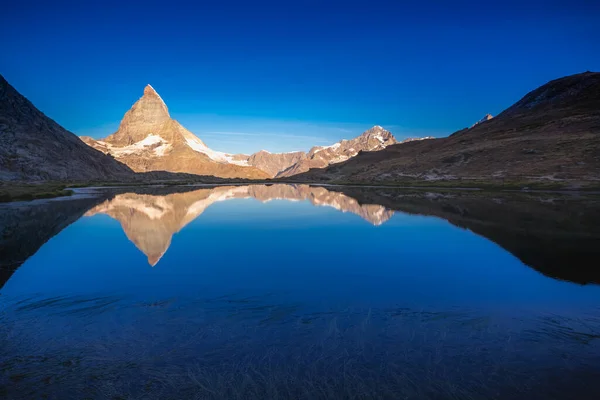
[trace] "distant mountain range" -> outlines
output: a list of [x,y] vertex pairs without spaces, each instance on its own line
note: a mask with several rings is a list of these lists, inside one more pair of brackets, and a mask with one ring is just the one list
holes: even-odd
[[397,142],[391,133],[379,126],[371,128],[358,137],[351,140],[343,140],[330,146],[315,146],[307,153],[302,151],[273,154],[264,150],[251,155],[223,153],[210,149],[203,141],[170,117],[167,106],[155,90],[149,84],[144,90],[144,94],[125,115],[117,132],[101,140],[96,140],[90,137],[80,137],[86,144],[121,161],[137,172],[160,170],[208,175],[226,178],[243,178],[258,179],[290,176],[307,171],[311,168],[321,168],[347,160],[362,151],[377,151]]
[[151,178],[163,174],[184,173],[234,179],[262,179],[273,178],[300,182],[367,183],[397,184],[408,181],[511,180],[570,182],[577,187],[579,181],[600,182],[600,73],[587,72],[554,80],[531,92],[496,117],[489,114],[473,125],[444,138],[415,138],[398,142],[391,133],[380,126],[375,126],[354,139],[341,141],[328,146],[313,147],[308,152],[270,153],[264,150],[251,155],[223,153],[210,149],[203,141],[170,117],[166,104],[151,86],[146,87],[142,96],[125,114],[117,131],[100,141],[87,137],[78,138],[47,117],[0,77],[0,181],[33,181],[38,180],[77,181],[128,181],[142,172]]
[[378,152],[362,153],[344,162],[321,169],[314,169],[293,177],[297,181],[344,183],[352,182],[393,183],[412,181],[501,180],[563,182],[571,182],[572,187],[578,187],[582,181],[600,184],[600,73],[586,72],[554,80],[529,93],[516,103],[494,118],[489,115],[471,127],[456,132],[448,137],[389,146]]
[[308,153],[302,152],[283,153],[273,154],[263,150],[248,157],[248,163],[270,173],[272,177],[278,178],[291,176],[307,171],[312,168],[323,168],[330,165],[345,161],[364,151],[376,151],[381,150],[390,145],[398,143],[392,134],[380,126],[375,126],[352,140],[342,140],[331,145],[327,146],[316,146],[310,149]]

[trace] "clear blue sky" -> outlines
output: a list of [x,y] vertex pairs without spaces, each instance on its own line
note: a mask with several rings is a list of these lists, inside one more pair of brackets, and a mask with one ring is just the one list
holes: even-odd
[[426,135],[443,136],[473,123],[487,113],[497,114],[531,90],[551,79],[588,70],[600,70],[600,1],[590,1],[384,1],[199,1],[192,5],[175,1],[145,2],[30,1],[22,0],[4,3],[0,15],[0,74],[49,116],[76,134],[103,137],[115,130],[125,111],[141,96],[144,86],[150,82],[166,101],[172,115],[216,150],[248,153],[263,148],[273,151],[289,151],[351,138],[372,125],[383,125],[399,138]]

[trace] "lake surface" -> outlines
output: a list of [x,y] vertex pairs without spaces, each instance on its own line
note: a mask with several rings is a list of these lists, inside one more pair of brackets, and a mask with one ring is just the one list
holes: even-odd
[[487,193],[472,191],[415,191],[386,188],[314,187],[303,185],[126,188],[83,191],[72,198],[0,205],[0,397],[14,399],[220,399],[315,398],[463,399],[595,399],[600,397],[600,200],[594,196],[528,193]]

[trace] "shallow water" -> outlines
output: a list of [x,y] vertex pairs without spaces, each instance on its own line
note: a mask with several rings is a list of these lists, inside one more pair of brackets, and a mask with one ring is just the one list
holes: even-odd
[[538,399],[597,398],[600,394],[600,276],[595,260],[600,252],[600,204],[598,198],[556,194],[489,194],[457,191],[443,192],[285,185],[204,188],[140,188],[101,192],[99,197],[0,207],[0,221],[4,227],[0,252],[6,282],[0,290],[0,395],[9,398],[113,398],[118,399],[247,398],[481,398]]

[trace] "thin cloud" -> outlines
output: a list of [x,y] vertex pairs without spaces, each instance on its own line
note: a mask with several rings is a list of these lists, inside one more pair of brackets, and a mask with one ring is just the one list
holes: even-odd
[[349,129],[334,127],[336,128],[329,128],[335,131],[337,131],[345,133],[352,133],[353,131]]
[[261,133],[239,132],[217,131],[212,131],[199,134],[199,135],[204,136],[217,137],[228,136],[237,136],[260,137],[273,137],[301,139],[308,139],[320,142],[328,142],[329,140],[325,138],[316,136],[304,135],[287,134],[275,133]]

